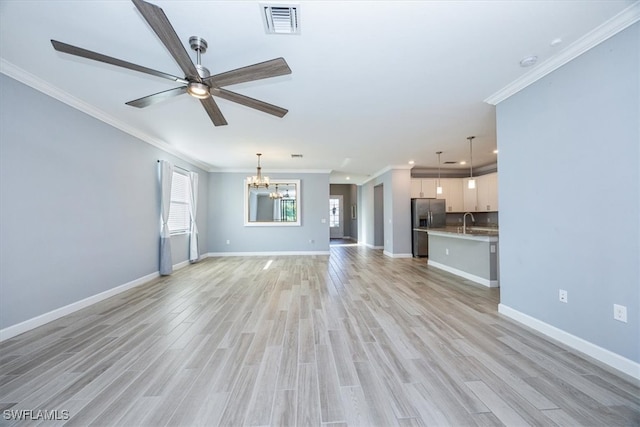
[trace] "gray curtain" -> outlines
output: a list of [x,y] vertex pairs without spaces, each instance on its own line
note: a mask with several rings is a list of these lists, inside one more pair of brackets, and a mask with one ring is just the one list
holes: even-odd
[[199,260],[198,241],[198,232],[196,222],[197,205],[198,185],[198,174],[195,172],[189,172],[190,186],[190,200],[189,209],[191,221],[190,232],[189,262],[195,262]]
[[159,162],[160,166],[161,203],[161,221],[160,244],[160,264],[159,271],[161,275],[170,275],[173,271],[173,266],[171,252],[171,238],[168,225],[171,196],[171,192],[173,172],[173,165],[166,161],[162,160]]

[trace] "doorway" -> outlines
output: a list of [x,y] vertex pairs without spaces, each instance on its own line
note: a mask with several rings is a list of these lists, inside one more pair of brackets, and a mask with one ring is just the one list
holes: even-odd
[[343,195],[330,195],[329,215],[330,237],[332,239],[339,239],[344,237],[344,214]]
[[374,187],[374,248],[384,248],[385,241],[384,232],[384,195],[383,184],[380,184]]

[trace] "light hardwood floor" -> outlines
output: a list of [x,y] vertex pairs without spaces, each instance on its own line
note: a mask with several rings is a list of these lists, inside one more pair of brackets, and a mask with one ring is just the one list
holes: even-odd
[[0,344],[0,409],[68,411],[70,420],[15,423],[0,416],[1,425],[116,425],[333,426],[512,425],[607,426],[640,424],[640,391],[638,387],[576,354],[513,323],[496,313],[500,290],[481,287],[427,266],[425,260],[389,258],[363,246],[334,246],[330,256],[237,257],[208,259]]

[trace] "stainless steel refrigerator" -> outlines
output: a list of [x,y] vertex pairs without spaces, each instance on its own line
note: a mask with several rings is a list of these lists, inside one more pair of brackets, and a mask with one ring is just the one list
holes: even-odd
[[412,231],[412,249],[414,257],[428,256],[428,238],[427,229],[432,228],[446,227],[446,200],[419,198],[411,199]]

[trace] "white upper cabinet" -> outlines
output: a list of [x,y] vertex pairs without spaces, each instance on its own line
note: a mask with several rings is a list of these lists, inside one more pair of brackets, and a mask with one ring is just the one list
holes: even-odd
[[462,183],[460,178],[444,178],[440,180],[443,188],[443,193],[435,195],[437,199],[446,199],[446,212],[461,212],[464,208],[462,190]]
[[411,198],[436,198],[436,184],[437,180],[432,178],[427,179],[411,178]]
[[440,180],[443,188],[443,194],[436,194],[437,178],[433,179],[421,179],[415,178],[411,179],[411,198],[434,198],[446,200],[446,212],[489,212],[498,211],[498,180],[497,173],[490,174],[474,177],[476,181],[476,188],[472,189],[468,189],[468,184],[469,178],[443,178]]
[[477,178],[477,210],[485,212],[498,211],[498,180],[497,173],[493,173],[484,175]]

